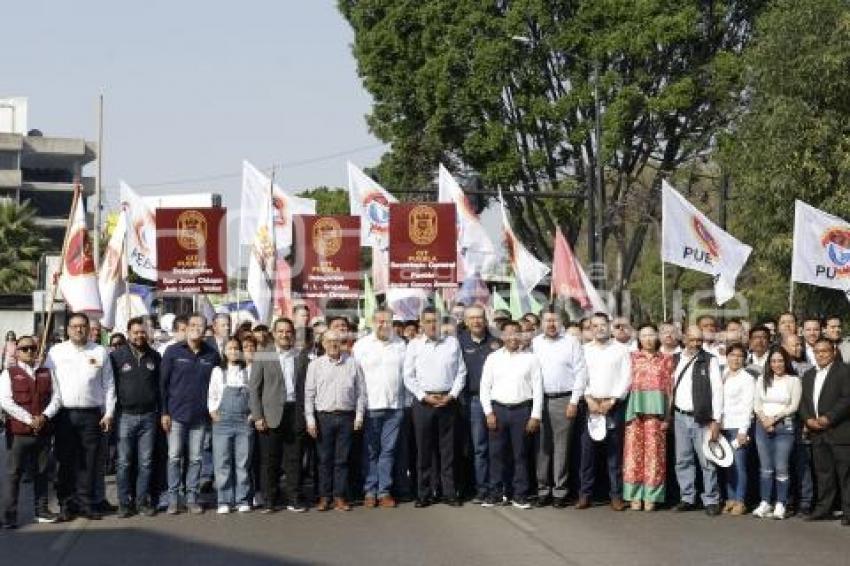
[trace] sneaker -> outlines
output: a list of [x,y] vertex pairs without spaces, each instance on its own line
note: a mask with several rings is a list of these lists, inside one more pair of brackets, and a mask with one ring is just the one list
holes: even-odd
[[502,498],[500,496],[496,496],[490,495],[484,501],[481,505],[482,507],[487,508],[501,506],[502,502]]
[[179,512],[179,508],[177,503],[169,503],[166,509],[166,513],[169,515],[177,515]]
[[295,513],[303,513],[307,511],[307,509],[302,502],[296,500],[287,505],[287,511]]
[[753,511],[753,515],[760,518],[766,518],[771,517],[772,510],[772,506],[766,501],[762,501],[757,508]]
[[512,502],[512,506],[519,509],[531,509],[532,507],[526,498],[515,498]]
[[244,504],[240,504],[237,508],[237,512],[240,513],[249,513],[252,511],[252,507],[250,505],[243,503]]
[[36,523],[46,524],[50,524],[58,522],[58,515],[52,512],[48,509],[37,510],[34,518]]
[[786,512],[787,514],[786,508],[784,504],[778,501],[774,508],[772,517],[775,519],[781,520],[786,518]]
[[[228,514],[232,511],[229,505],[219,505],[216,512],[217,514],[222,515]],[[191,505],[190,508],[190,512],[195,512],[191,509]]]
[[478,493],[472,498],[471,503],[477,505],[481,505],[486,501],[487,497],[486,493]]
[[204,513],[204,508],[200,504],[196,503],[187,503],[187,507],[190,514],[199,515]]
[[139,505],[138,510],[140,514],[146,517],[153,517],[157,514],[157,509],[149,504],[143,503]]

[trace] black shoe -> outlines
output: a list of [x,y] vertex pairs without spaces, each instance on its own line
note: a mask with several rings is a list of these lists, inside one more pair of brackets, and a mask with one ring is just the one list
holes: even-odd
[[123,519],[132,517],[134,513],[132,508],[128,506],[119,506],[117,517]]
[[674,511],[679,512],[686,512],[695,511],[697,508],[695,504],[684,501],[680,501],[674,508]]
[[7,518],[4,522],[0,523],[1,524],[3,529],[9,530],[13,530],[18,528],[17,521],[16,519],[9,519]]
[[720,515],[721,511],[719,504],[709,504],[705,506],[705,511],[708,516],[715,516]]
[[812,514],[812,507],[808,506],[803,505],[805,506],[800,506],[797,512],[797,515],[804,518]]
[[151,505],[147,503],[143,503],[139,505],[138,509],[138,513],[146,517],[151,517],[155,516],[157,512],[156,508]]
[[552,497],[548,495],[540,497],[539,496],[535,503],[535,507],[545,507],[551,505],[553,501]]
[[295,513],[303,513],[307,511],[306,505],[299,499],[295,499],[290,502],[287,506],[287,511]]
[[471,499],[471,503],[476,505],[480,505],[484,503],[486,501],[487,497],[486,493],[478,493]]
[[199,489],[200,493],[204,494],[213,492],[213,484],[212,480],[206,479],[200,483]]
[[432,503],[432,501],[428,498],[419,498],[415,501],[414,506],[416,508],[424,508],[429,507]]
[[827,512],[819,512],[817,513],[813,512],[804,518],[805,521],[823,521],[830,520],[833,518],[831,513]]
[[115,513],[118,509],[118,507],[114,506],[104,499],[104,500],[97,504],[93,506],[93,509],[97,511],[102,515]]
[[93,508],[86,511],[80,512],[80,517],[90,520],[95,521],[102,520],[103,516],[97,509]]
[[565,508],[568,506],[568,502],[566,497],[562,497],[564,498],[554,498],[553,501],[552,505],[554,508],[561,509]]
[[841,520],[841,525],[844,526],[850,526],[850,517],[844,516]]
[[36,511],[34,519],[36,523],[45,524],[50,524],[55,523],[59,520],[59,516],[48,509],[44,508]]
[[452,507],[460,507],[464,504],[460,498],[447,498],[445,501],[446,504]]

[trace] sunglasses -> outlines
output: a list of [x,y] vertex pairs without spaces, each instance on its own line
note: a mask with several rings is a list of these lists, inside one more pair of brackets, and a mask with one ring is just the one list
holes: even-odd
[[25,352],[33,352],[37,350],[37,347],[33,345],[24,345],[26,346],[21,346],[17,348],[18,351]]

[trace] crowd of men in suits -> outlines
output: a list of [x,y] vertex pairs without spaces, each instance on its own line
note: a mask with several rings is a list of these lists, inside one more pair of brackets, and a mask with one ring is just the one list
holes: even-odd
[[[696,475],[702,475],[702,505],[708,514],[733,513],[748,495],[726,481],[725,508],[716,464],[703,452],[703,443],[717,443],[729,428],[736,455],[735,471],[753,436],[758,438],[762,489],[755,515],[784,518],[794,512],[813,520],[829,519],[843,511],[842,524],[850,525],[850,365],[850,345],[842,338],[840,317],[798,319],[790,313],[755,327],[736,319],[719,328],[715,317],[703,316],[682,331],[674,324],[640,325],[637,334],[628,319],[598,314],[567,324],[554,306],[516,320],[497,310],[489,322],[484,307],[460,305],[444,318],[433,308],[424,309],[418,321],[393,321],[393,312],[380,308],[364,333],[342,315],[311,321],[305,306],[269,326],[242,324],[233,333],[229,314],[217,315],[211,322],[198,313],[174,318],[170,336],[154,344],[150,320],[135,318],[103,347],[93,322],[79,312],[68,317],[67,340],[55,345],[39,361],[37,337],[18,337],[13,362],[0,375],[0,407],[4,411],[8,469],[3,478],[3,526],[13,529],[19,522],[18,504],[24,474],[31,474],[37,523],[101,518],[106,511],[122,516],[205,512],[204,493],[214,486],[217,513],[348,510],[354,505],[390,509],[408,500],[421,509],[440,502],[448,505],[590,507],[606,484],[612,510],[653,508],[664,499],[663,486],[623,484],[623,450],[630,451],[626,420],[649,418],[676,449],[667,483],[678,489],[677,512],[697,509]],[[662,406],[643,410],[629,400],[647,392],[637,384],[641,351],[663,372]],[[741,401],[723,387],[743,370],[763,391],[728,427],[723,407],[740,409]],[[104,476],[110,458],[110,436],[115,442],[117,509],[105,501]],[[58,514],[49,506],[49,486],[54,458]],[[595,477],[598,459],[605,459],[606,477]],[[771,404],[793,410],[770,413]],[[789,434],[788,446],[774,441]]]

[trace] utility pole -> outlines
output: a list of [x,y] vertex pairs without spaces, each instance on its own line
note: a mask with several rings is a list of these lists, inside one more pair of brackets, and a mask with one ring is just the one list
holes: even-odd
[[103,133],[103,94],[101,93],[98,99],[97,126],[98,137],[97,146],[97,159],[95,183],[94,229],[94,261],[97,269],[100,265],[101,231],[102,186]]
[[[600,71],[598,62],[593,63],[595,141],[596,139],[594,182],[589,184],[590,191],[588,197],[588,240],[591,275],[597,288],[604,288],[604,277],[598,277],[596,265],[601,259],[604,263],[604,251],[602,247],[601,233],[604,226],[605,214],[604,215],[605,201],[604,174],[602,156],[601,103],[599,92]],[[595,200],[599,199],[598,213],[600,217],[597,225],[597,208]]]

